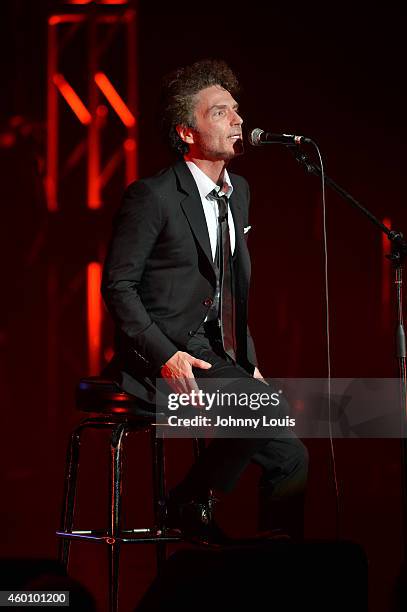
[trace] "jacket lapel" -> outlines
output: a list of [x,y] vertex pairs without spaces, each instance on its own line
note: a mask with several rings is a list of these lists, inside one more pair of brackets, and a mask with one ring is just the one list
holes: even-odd
[[[180,160],[174,166],[174,170],[177,178],[181,199],[180,204],[187,218],[192,231],[196,239],[207,259],[213,272],[214,276],[216,276],[205,215],[203,209],[199,192],[194,179],[192,175],[184,161]],[[250,260],[246,243],[244,236],[244,215],[243,210],[247,207],[247,203],[238,189],[234,188],[230,201],[230,207],[234,221],[236,241],[234,260],[236,260],[240,278],[244,283],[248,283],[250,278]]]
[[230,206],[234,222],[236,242],[234,258],[242,280],[248,282],[250,278],[251,268],[250,263],[250,259],[244,235],[244,220],[243,207],[248,205],[242,199],[241,192],[240,194],[235,187],[230,199]]
[[199,192],[194,179],[187,166],[184,161],[180,161],[175,164],[174,169],[178,179],[178,187],[181,192],[181,206],[187,218],[192,231],[196,239],[210,264],[214,274],[215,272],[210,241],[205,215],[203,209]]

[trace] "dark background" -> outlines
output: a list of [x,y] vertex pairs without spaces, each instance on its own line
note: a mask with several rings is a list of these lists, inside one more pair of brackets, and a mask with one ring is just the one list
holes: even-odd
[[[119,175],[109,185],[103,210],[89,214],[80,180],[67,180],[61,188],[60,213],[47,214],[43,188],[46,118],[47,15],[64,8],[63,2],[1,2],[1,202],[0,390],[2,399],[2,556],[53,556],[62,488],[64,451],[70,429],[78,419],[72,400],[76,381],[87,373],[85,263],[102,255],[110,233],[111,220],[123,189],[123,177]],[[246,127],[309,135],[319,143],[327,172],[381,219],[390,218],[392,226],[407,231],[404,184],[405,94],[405,24],[401,3],[333,3],[244,4],[223,3],[139,3],[137,47],[139,102],[139,174],[150,175],[172,161],[158,134],[155,110],[161,76],[176,67],[205,57],[223,57],[239,75],[243,87],[241,107]],[[232,167],[250,180],[252,195],[250,246],[253,268],[250,322],[264,376],[322,377],[327,374],[321,192],[319,179],[307,175],[284,147],[248,148]],[[383,282],[391,276],[390,264],[383,262],[381,235],[368,221],[332,192],[327,190],[332,375],[336,377],[386,377],[398,374],[393,345],[393,299],[383,301]],[[342,535],[363,545],[370,561],[371,611],[390,610],[391,593],[402,562],[402,527],[400,442],[396,440],[345,440],[334,442],[342,501]],[[335,502],[327,440],[308,441],[311,458],[310,480],[307,504],[307,537],[333,539],[335,532]],[[250,468],[222,508],[220,519],[235,534],[253,533],[255,522],[257,469]],[[123,552],[123,598],[131,607],[152,576],[152,550],[133,547]],[[106,586],[103,548],[82,543],[75,548],[73,571],[102,602]],[[128,518],[133,524],[148,498],[149,461],[145,440],[130,452]],[[107,470],[94,445],[84,469],[83,521],[103,520],[102,499],[94,503]],[[169,446],[170,481],[178,479],[192,458],[188,444],[179,441],[183,454]],[[80,79],[84,46],[73,46],[69,70]],[[49,311],[49,268],[56,270],[55,313]],[[105,61],[117,68],[122,50],[119,43]],[[105,355],[111,347],[111,325],[106,320],[104,332]],[[55,393],[49,401],[50,376]],[[56,343],[58,359],[50,363]]]

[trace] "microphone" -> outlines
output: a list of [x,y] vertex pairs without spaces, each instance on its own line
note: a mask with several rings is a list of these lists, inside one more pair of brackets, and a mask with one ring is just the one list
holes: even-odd
[[308,144],[312,142],[312,140],[306,137],[298,135],[282,134],[277,134],[265,131],[259,128],[255,128],[250,132],[249,137],[249,143],[255,146],[260,146],[264,144],[280,144],[288,146],[293,145]]

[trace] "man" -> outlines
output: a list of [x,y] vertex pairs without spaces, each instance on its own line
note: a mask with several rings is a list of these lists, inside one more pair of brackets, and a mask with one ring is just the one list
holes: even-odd
[[[249,188],[244,178],[227,172],[228,163],[243,152],[242,123],[235,98],[238,88],[236,77],[224,62],[205,60],[178,70],[167,77],[163,87],[162,104],[163,125],[170,143],[181,159],[175,165],[154,177],[138,181],[129,186],[116,219],[113,237],[105,266],[102,291],[107,305],[117,325],[117,353],[106,373],[114,377],[125,390],[137,396],[148,412],[155,400],[155,378],[161,375],[173,390],[188,393],[198,387],[195,377],[201,382],[213,378],[232,379],[228,390],[263,392],[264,382],[257,365],[254,345],[247,326],[247,304],[250,274],[250,262],[245,233],[248,228]],[[302,443],[296,438],[264,439],[217,439],[210,443],[184,480],[171,492],[168,502],[168,516],[173,526],[181,527],[188,534],[222,542],[223,535],[209,518],[208,490],[229,492],[251,459],[262,466],[260,517],[260,529],[282,529],[298,539],[302,536],[303,498],[307,469],[307,453]]]

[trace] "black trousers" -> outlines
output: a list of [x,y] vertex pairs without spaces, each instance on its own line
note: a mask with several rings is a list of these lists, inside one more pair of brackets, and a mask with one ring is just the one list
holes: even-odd
[[[250,462],[254,462],[263,468],[260,483],[260,528],[288,527],[288,523],[302,521],[304,491],[306,484],[308,468],[308,452],[303,443],[293,435],[289,437],[259,438],[213,438],[177,489],[181,497],[190,498],[206,497],[208,489],[226,492],[232,490],[244,470]],[[193,369],[194,376],[199,379],[198,386],[204,390],[211,379],[233,379],[225,388],[226,392],[264,393],[265,389],[264,383],[254,378],[245,370],[230,359],[223,351],[221,341],[217,335],[202,328],[189,342],[187,349],[191,354],[212,364],[212,368],[205,370],[197,368]]]

